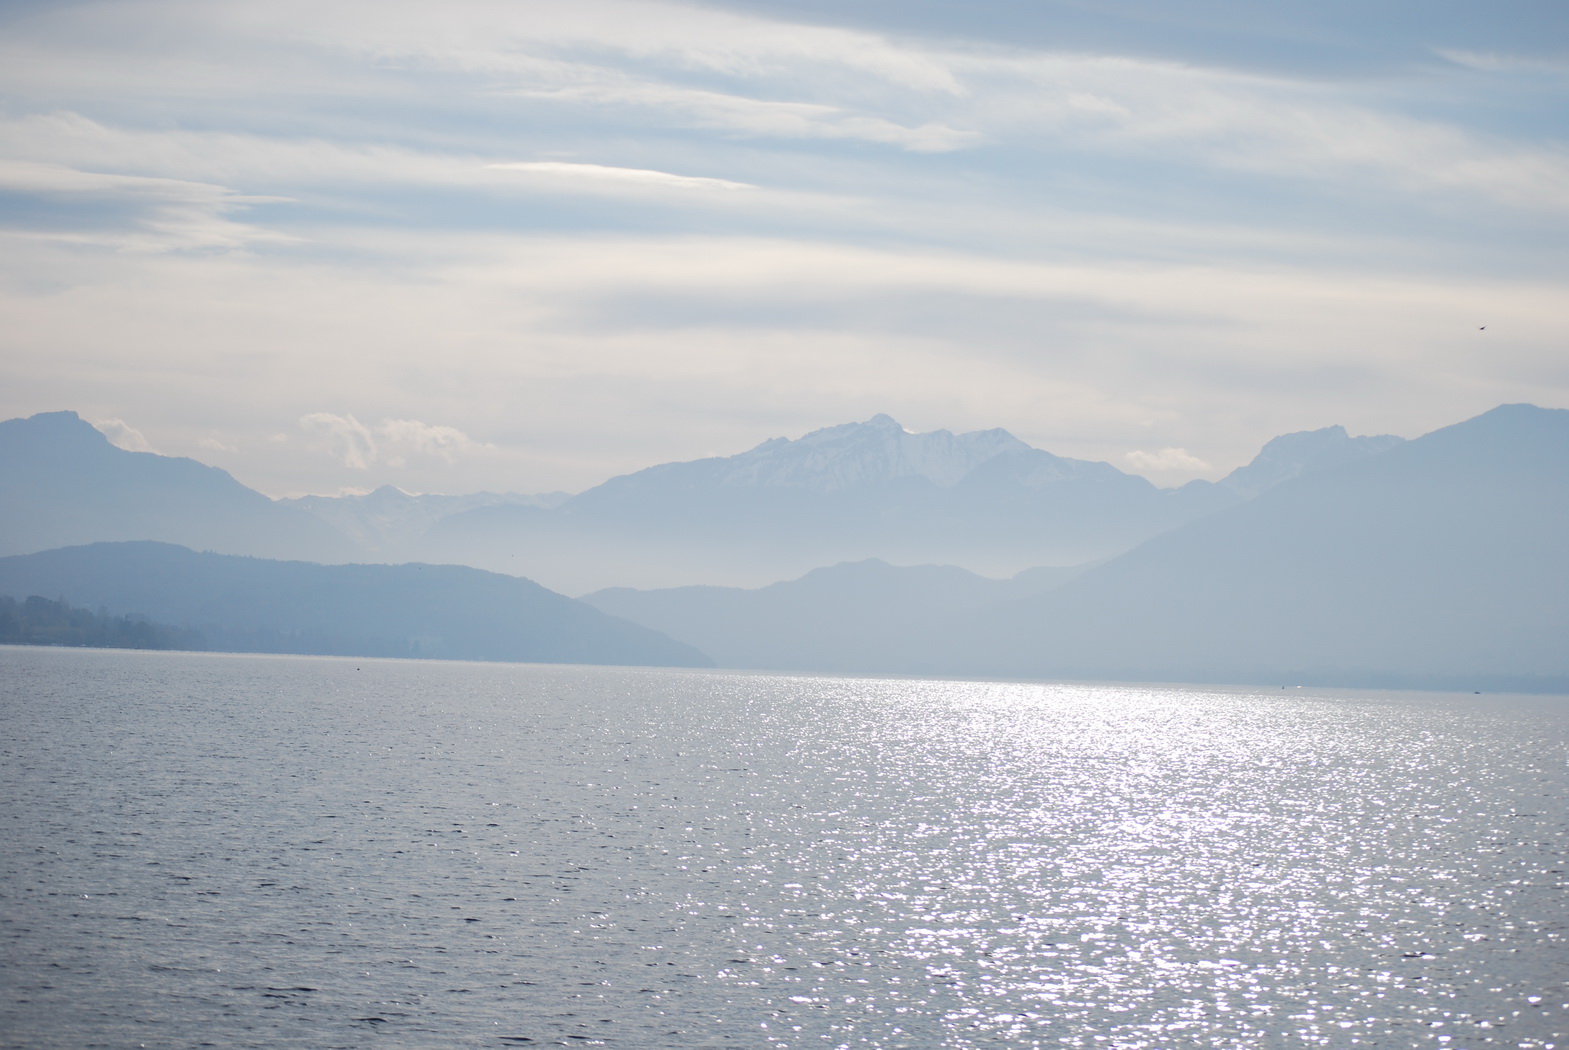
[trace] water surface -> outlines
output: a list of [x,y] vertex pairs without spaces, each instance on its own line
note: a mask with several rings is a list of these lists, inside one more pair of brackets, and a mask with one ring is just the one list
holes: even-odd
[[3,648],[0,671],[0,1040],[13,1047],[287,1047],[599,1045],[618,1047],[1569,1047],[1569,699],[861,679],[681,671]]

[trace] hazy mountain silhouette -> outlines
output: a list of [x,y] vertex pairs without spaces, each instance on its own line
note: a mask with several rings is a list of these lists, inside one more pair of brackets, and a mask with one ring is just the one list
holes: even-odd
[[0,593],[47,596],[121,615],[133,613],[202,633],[210,648],[245,651],[664,666],[710,666],[706,655],[644,627],[614,617],[528,581],[461,566],[407,565],[322,565],[200,553],[160,542],[100,543],[0,559]]
[[1303,474],[1243,503],[1161,535],[1043,595],[952,620],[929,638],[934,670],[995,675],[1230,681],[1569,688],[1569,411],[1512,404],[1358,461]]
[[1202,517],[1076,575],[991,581],[952,567],[895,568],[878,562],[842,565],[754,591],[702,586],[649,591],[611,589],[586,596],[588,602],[702,647],[722,666],[812,670],[1026,677],[1506,688],[1569,689],[1569,412],[1513,404],[1407,443],[1387,438],[1349,438],[1339,427],[1276,439],[1257,459],[1213,488],[1263,489],[1255,498]]
[[222,552],[329,562],[418,560],[466,564],[536,579],[575,592],[611,585],[764,582],[795,577],[817,566],[875,558],[909,564],[947,563],[1002,577],[1032,565],[1078,563],[1116,553],[1183,522],[1231,505],[1280,480],[1348,457],[1366,456],[1399,438],[1350,438],[1338,427],[1275,439],[1253,463],[1219,483],[1198,482],[1168,491],[1105,464],[1068,459],[1032,448],[1005,431],[911,434],[888,416],[816,431],[797,440],[775,439],[735,456],[661,465],[608,481],[577,496],[516,494],[410,495],[388,486],[362,496],[312,496],[274,502],[196,461],[121,450],[72,413],[48,413],[0,424],[0,555],[102,540],[151,539]]
[[1388,450],[1403,443],[1405,439],[1392,435],[1350,437],[1343,427],[1337,425],[1315,430],[1282,435],[1269,441],[1251,462],[1237,469],[1216,484],[1246,499],[1250,499],[1283,482],[1310,472],[1357,461]]
[[94,541],[151,539],[228,553],[342,562],[356,558],[356,547],[322,521],[298,509],[281,505],[241,484],[224,471],[187,459],[121,450],[73,412],[54,412],[0,422],[0,554],[23,553]]
[[[694,585],[659,591],[603,590],[579,604],[527,581],[453,566],[322,566],[195,554],[158,543],[103,544],[0,559],[0,593],[41,595],[202,630],[217,648],[623,663],[703,664],[703,650],[725,666],[986,676],[1569,689],[1569,412],[1514,404],[1413,440],[1350,437],[1339,427],[1279,437],[1225,480],[1164,491],[1104,464],[1063,459],[1024,445],[1004,432],[908,434],[887,416],[764,444],[739,456],[663,465],[610,481],[559,505],[477,507],[436,521],[431,536],[482,557],[556,566],[562,576],[608,579],[759,574],[807,559],[850,561],[756,590]],[[245,489],[226,474],[187,460],[118,451],[72,413],[0,423],[0,534],[9,549],[94,533],[201,530],[209,547],[320,542],[325,523]],[[1081,573],[1044,569],[1003,580],[940,564],[898,569],[880,560],[829,558],[825,552],[868,549],[885,558],[932,548],[994,558],[1122,546],[1174,519],[1179,524]],[[431,517],[444,500],[385,493],[353,513]]]
[[919,671],[929,659],[929,637],[938,626],[982,608],[1043,593],[1084,571],[1078,568],[1036,568],[1004,580],[987,578],[953,566],[896,567],[876,559],[817,569],[800,578],[755,589],[701,586],[642,591],[615,587],[584,596],[584,602],[698,647],[723,667],[840,672]]
[[1168,491],[1104,463],[1067,459],[1031,447],[1004,431],[911,434],[886,415],[816,431],[796,440],[774,439],[736,456],[666,464],[614,478],[555,507],[486,507],[444,518],[416,549],[428,560],[454,560],[532,576],[573,592],[611,585],[652,586],[698,582],[753,584],[794,577],[821,565],[878,558],[893,562],[953,564],[998,577],[1043,564],[1076,564],[1109,556],[1196,517],[1233,505],[1278,479],[1314,469],[1324,462],[1373,454],[1399,438],[1350,438],[1338,427],[1277,440],[1241,475],[1216,484],[1199,483]]
[[482,492],[462,495],[410,494],[390,485],[384,485],[367,494],[332,496],[312,495],[281,499],[279,503],[309,512],[324,520],[357,544],[361,550],[375,560],[399,560],[440,520],[450,515],[484,507],[517,506],[551,509],[571,497],[563,491],[536,495]]

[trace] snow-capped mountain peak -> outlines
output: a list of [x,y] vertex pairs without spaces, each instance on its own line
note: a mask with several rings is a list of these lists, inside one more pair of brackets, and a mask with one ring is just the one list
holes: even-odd
[[911,477],[922,477],[943,488],[954,486],[979,465],[1000,454],[1027,450],[1031,447],[1001,428],[953,435],[948,429],[914,434],[884,413],[863,422],[842,424],[813,431],[794,441],[778,437],[737,456],[711,462],[718,468],[716,480],[727,486],[794,487],[828,492]]

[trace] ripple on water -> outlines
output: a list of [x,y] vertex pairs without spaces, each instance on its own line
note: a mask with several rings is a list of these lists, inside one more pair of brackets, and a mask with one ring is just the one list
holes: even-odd
[[672,671],[3,649],[0,1037],[15,1046],[510,1046],[535,1045],[833,1047],[1564,1047],[1569,701],[1556,699],[816,678]]

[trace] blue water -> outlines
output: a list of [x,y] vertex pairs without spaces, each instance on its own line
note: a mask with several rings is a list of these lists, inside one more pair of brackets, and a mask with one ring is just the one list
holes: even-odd
[[9,1047],[336,1047],[594,1045],[621,1047],[1569,1047],[1569,699],[864,679],[654,670],[0,648],[0,1042]]

